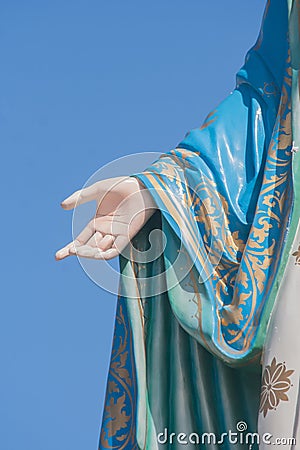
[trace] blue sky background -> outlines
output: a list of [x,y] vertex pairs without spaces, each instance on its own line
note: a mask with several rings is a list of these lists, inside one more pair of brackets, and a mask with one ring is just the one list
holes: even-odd
[[54,259],[54,251],[71,239],[71,213],[61,210],[59,204],[62,199],[83,185],[94,171],[114,159],[134,152],[170,150],[181,140],[189,129],[200,125],[205,117],[234,87],[235,73],[242,64],[245,52],[256,40],[265,2],[261,0],[231,0],[210,2],[202,0],[25,0],[0,0],[0,131],[2,202],[1,209],[1,297],[0,450],[97,450],[113,326],[116,297],[102,290],[88,278],[75,258],[58,263]]

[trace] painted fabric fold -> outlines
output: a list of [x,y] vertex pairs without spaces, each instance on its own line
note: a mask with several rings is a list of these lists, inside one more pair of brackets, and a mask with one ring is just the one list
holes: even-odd
[[[162,235],[156,235],[151,246],[158,257],[153,261],[146,263],[134,262],[135,258],[120,258],[122,275],[120,290],[122,294],[118,300],[113,346],[99,444],[99,449],[154,450],[166,449],[178,450],[182,448],[216,450],[220,448],[227,450],[232,449],[232,444],[224,434],[230,432],[237,433],[240,427],[246,425],[248,431],[255,434],[259,397],[261,368],[258,362],[238,368],[230,367],[221,359],[214,356],[209,352],[181,326],[171,307],[169,293],[166,289],[164,277],[157,278],[154,294],[152,281],[157,275],[165,274],[166,253],[170,258],[178,252],[172,244],[170,253],[166,248],[162,254]],[[152,232],[162,228],[161,214],[158,210],[134,239],[132,251],[147,252],[150,246],[148,239]],[[183,283],[183,295],[193,303],[197,301],[193,287],[185,277]],[[238,450],[249,448],[244,444],[234,445]],[[195,271],[189,279],[194,282]]]
[[[280,0],[271,0],[267,5],[260,35],[256,44],[247,54],[245,64],[238,73],[236,88],[216,109],[209,114],[203,126],[189,132],[176,149],[162,155],[154,164],[141,174],[136,175],[150,191],[163,214],[164,219],[181,240],[202,279],[202,285],[199,289],[204,307],[198,322],[191,320],[189,313],[177,316],[183,327],[210,351],[230,364],[237,365],[258,357],[263,345],[267,323],[278,289],[277,278],[291,224],[294,201],[294,186],[293,163],[295,145],[293,131],[292,106],[295,102],[292,91],[293,75],[289,34],[290,15],[288,4]],[[174,312],[184,309],[182,296],[175,294],[176,287],[170,293]],[[299,5],[293,4],[293,12],[299,14]]]
[[[190,131],[174,150],[165,153],[142,173],[134,174],[151,193],[159,209],[133,240],[127,255],[120,257],[121,278],[113,345],[99,445],[99,449],[180,449],[178,434],[184,433],[187,438],[193,435],[184,448],[219,449],[222,432],[236,431],[239,423],[244,422],[249,432],[256,432],[261,378],[261,355],[271,312],[275,304],[299,220],[299,112],[299,42],[300,0],[268,0],[259,37],[255,45],[247,54],[244,65],[238,73],[236,88],[218,107],[209,114],[203,125]],[[226,437],[221,447],[225,449],[250,447],[243,440],[233,446]],[[211,432],[210,441],[202,434]],[[169,435],[175,433],[172,443]]]

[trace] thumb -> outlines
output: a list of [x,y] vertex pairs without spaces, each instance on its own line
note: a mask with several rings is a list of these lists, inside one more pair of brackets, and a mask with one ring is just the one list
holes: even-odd
[[61,205],[63,209],[68,210],[72,209],[76,206],[97,199],[99,195],[100,186],[98,184],[102,182],[97,182],[92,185],[80,190],[76,191],[71,195],[61,202]]

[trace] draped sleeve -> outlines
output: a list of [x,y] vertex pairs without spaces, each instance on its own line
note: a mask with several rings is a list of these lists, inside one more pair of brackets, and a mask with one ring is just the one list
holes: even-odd
[[[296,152],[299,141],[299,1],[287,2],[280,0],[271,0],[267,4],[259,37],[253,48],[247,53],[244,65],[237,74],[236,89],[208,115],[203,125],[190,131],[175,149],[164,154],[142,173],[134,175],[149,189],[163,216],[162,226],[168,242],[165,252],[166,266],[174,262],[173,248],[179,249],[181,244],[186,251],[187,267],[191,267],[192,278],[196,280],[197,304],[191,305],[181,283],[169,289],[170,301],[174,312],[183,327],[211,352],[231,364],[236,365],[250,361],[261,352],[268,321],[276,296],[284,268],[288,246],[294,232],[293,215],[295,200],[295,174],[299,158]],[[167,272],[167,282],[178,275],[176,267]]]
[[[152,195],[158,210],[135,237],[120,259],[121,278],[112,349],[99,445],[99,449],[141,450],[180,449],[181,444],[167,440],[167,435],[192,437],[193,448],[218,450],[220,441],[215,439],[230,430],[237,430],[238,424],[246,424],[247,432],[256,432],[261,384],[261,358],[270,316],[276,302],[299,219],[300,158],[299,44],[300,0],[268,0],[258,40],[246,55],[245,63],[237,74],[235,90],[208,115],[203,125],[191,130],[173,150],[165,153],[143,172],[134,174]],[[223,449],[230,450],[232,446],[228,441],[221,444]],[[212,431],[214,441],[205,440]]]

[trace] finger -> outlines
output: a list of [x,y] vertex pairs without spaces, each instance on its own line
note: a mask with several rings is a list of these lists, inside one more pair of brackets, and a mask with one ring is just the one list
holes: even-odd
[[75,250],[74,249],[78,246],[82,245],[76,238],[75,240],[71,242],[64,247],[57,251],[55,256],[56,260],[60,260],[75,254]]
[[101,232],[97,231],[96,231],[94,235],[87,241],[86,240],[85,244],[94,248],[100,248],[100,243],[103,238],[103,234]]
[[71,255],[76,255],[80,257],[93,258],[99,253],[99,249],[88,245],[81,245],[75,244],[75,245],[71,247],[69,251]]
[[109,250],[112,246],[115,240],[115,238],[111,235],[105,235],[101,241],[100,240],[99,247],[101,251],[105,251]]
[[93,247],[86,245],[81,245],[72,243],[72,244],[69,249],[69,254],[72,255],[76,255],[80,257],[99,260],[109,260],[119,255],[119,251],[116,248],[112,247],[105,251],[102,251],[101,249]]
[[72,209],[76,206],[98,198],[99,192],[99,186],[100,188],[99,182],[97,182],[92,185],[80,190],[78,190],[61,202],[61,206],[66,210],[68,210]]
[[55,257],[56,260],[61,260],[69,256],[70,256],[69,250],[73,245],[74,244],[73,241],[67,245],[56,252]]
[[90,245],[78,245],[70,248],[69,252],[73,255],[78,255],[76,256],[81,257],[93,259],[105,259],[104,256],[104,252],[102,252],[99,248],[88,246]]
[[96,232],[95,223],[95,219],[92,219],[80,233],[76,238],[75,240],[79,242],[80,245],[86,244],[92,237],[95,233]]
[[[76,253],[74,252],[75,251],[71,252],[69,251],[74,247],[85,244],[93,235],[95,232],[94,220],[91,220],[83,230],[77,237],[74,241],[70,242],[69,244],[57,251],[55,256],[56,260],[60,260]],[[102,237],[101,233],[100,234]]]
[[110,260],[118,256],[119,254],[118,250],[116,248],[112,248],[104,252],[101,252],[96,259],[109,260]]
[[[115,239],[112,235],[107,235],[103,237],[97,241],[96,235],[99,233],[97,232],[92,237],[86,244],[82,245],[75,244],[75,245],[70,247],[69,252],[74,255],[99,259],[102,259],[101,254],[111,249]],[[98,234],[102,237],[101,233]]]

